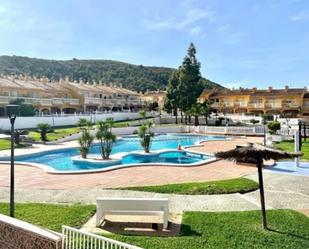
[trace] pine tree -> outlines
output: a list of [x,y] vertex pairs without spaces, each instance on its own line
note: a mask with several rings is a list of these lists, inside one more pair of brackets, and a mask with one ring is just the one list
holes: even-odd
[[182,112],[187,112],[192,106],[196,101],[199,96],[203,90],[203,85],[201,81],[200,62],[196,58],[196,51],[195,47],[193,43],[191,43],[188,49],[187,55],[185,57],[179,69],[179,83],[178,87],[179,95],[179,107]]
[[173,114],[176,118],[176,125],[178,122],[178,118],[179,98],[179,72],[177,71],[175,71],[170,78],[168,84],[166,92],[166,96],[164,106],[166,111],[171,112],[173,112]]

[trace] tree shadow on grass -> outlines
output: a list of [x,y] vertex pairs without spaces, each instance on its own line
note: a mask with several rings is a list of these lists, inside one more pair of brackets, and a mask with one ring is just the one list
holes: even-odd
[[305,237],[307,236],[304,236],[296,234],[289,232],[282,231],[275,229],[267,227],[267,231],[268,231],[284,235],[286,235],[300,239],[309,241],[309,236]]

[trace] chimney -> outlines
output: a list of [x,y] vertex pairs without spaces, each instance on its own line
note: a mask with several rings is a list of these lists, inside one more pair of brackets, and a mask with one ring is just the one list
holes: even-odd
[[269,93],[270,92],[274,89],[270,86],[268,88]]

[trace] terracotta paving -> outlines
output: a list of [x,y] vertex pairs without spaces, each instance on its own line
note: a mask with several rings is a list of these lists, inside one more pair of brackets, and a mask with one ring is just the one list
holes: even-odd
[[[243,176],[251,173],[255,171],[255,167],[237,165],[232,162],[221,160],[201,166],[191,167],[178,167],[158,166],[134,167],[99,173],[66,175],[59,175],[47,174],[42,170],[34,167],[17,165],[15,173],[16,187],[39,189],[78,189],[99,187],[106,188],[127,186],[148,185],[200,181],[204,181],[233,178]],[[229,141],[219,141],[205,142],[199,147],[191,148],[196,151],[213,152],[221,150],[226,150],[232,148],[237,144],[242,144],[251,141],[260,140],[256,138],[235,138],[235,140]],[[4,187],[9,186],[9,165],[0,165],[0,187]]]

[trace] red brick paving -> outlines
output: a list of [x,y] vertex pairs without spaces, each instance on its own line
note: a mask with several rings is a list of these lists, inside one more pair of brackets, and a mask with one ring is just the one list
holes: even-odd
[[[40,189],[75,189],[99,187],[107,188],[116,187],[144,185],[151,185],[186,182],[201,181],[206,181],[222,179],[226,179],[240,177],[255,171],[255,167],[235,165],[234,163],[226,161],[217,161],[202,166],[192,167],[146,166],[120,169],[106,172],[86,174],[62,175],[58,175],[48,174],[41,169],[33,167],[17,165],[15,173],[16,178],[16,187]],[[246,139],[238,139],[234,141],[206,142],[201,146],[193,149],[197,151],[209,151],[213,152],[219,150],[225,150],[233,147],[238,144],[248,140]],[[9,186],[9,165],[0,165],[0,187]]]

